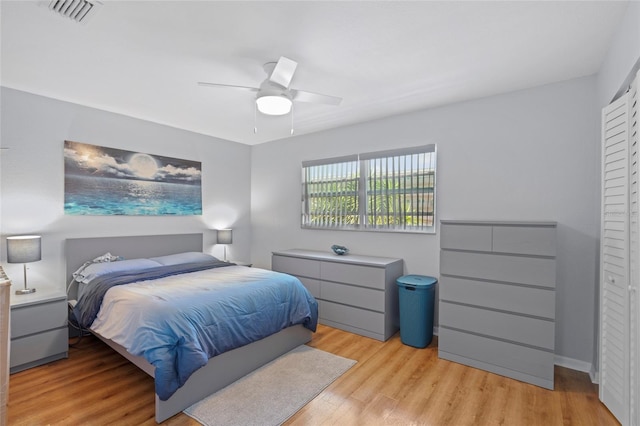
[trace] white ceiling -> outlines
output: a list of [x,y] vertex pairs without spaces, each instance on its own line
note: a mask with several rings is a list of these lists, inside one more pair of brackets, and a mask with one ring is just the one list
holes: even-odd
[[230,2],[203,1],[107,1],[86,24],[78,24],[55,14],[37,1],[1,1],[1,85],[251,145],[289,137],[291,118],[257,115],[258,134],[254,134],[254,93],[196,86],[198,81],[257,87],[266,77],[261,65],[284,55],[300,63],[290,87],[344,98],[340,106],[295,103],[293,115],[295,134],[303,134],[411,111],[512,91],[597,73],[617,25],[621,20],[629,3],[613,1],[454,2],[400,1],[285,1]]

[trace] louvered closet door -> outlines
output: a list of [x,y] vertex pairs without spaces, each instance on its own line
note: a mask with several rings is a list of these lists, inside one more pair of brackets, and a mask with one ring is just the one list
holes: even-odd
[[624,426],[629,423],[629,302],[628,291],[630,272],[629,181],[628,95],[626,94],[616,101],[603,109],[602,125],[603,137],[603,166],[601,256],[600,311],[600,381],[599,394],[601,400]]

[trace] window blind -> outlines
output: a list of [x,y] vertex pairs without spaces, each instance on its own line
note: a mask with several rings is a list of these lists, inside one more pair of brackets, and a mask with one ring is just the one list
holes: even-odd
[[384,151],[373,152],[350,156],[302,162],[302,226],[307,228],[330,229],[357,229],[377,231],[414,232],[435,232],[435,190],[436,148],[434,144],[422,146]]

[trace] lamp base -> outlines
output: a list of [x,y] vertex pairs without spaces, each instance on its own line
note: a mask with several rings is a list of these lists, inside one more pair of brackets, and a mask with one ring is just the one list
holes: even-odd
[[15,294],[17,295],[30,294],[36,292],[36,289],[34,288],[23,288],[25,289],[16,290]]

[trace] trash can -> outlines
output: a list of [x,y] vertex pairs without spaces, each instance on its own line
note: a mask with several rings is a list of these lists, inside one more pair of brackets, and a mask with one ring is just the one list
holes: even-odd
[[434,305],[434,300],[435,286],[437,279],[429,276],[415,275],[407,275],[398,278],[396,282],[398,286],[399,296],[400,328],[401,340],[403,344],[419,348],[423,348],[430,344],[433,337]]

